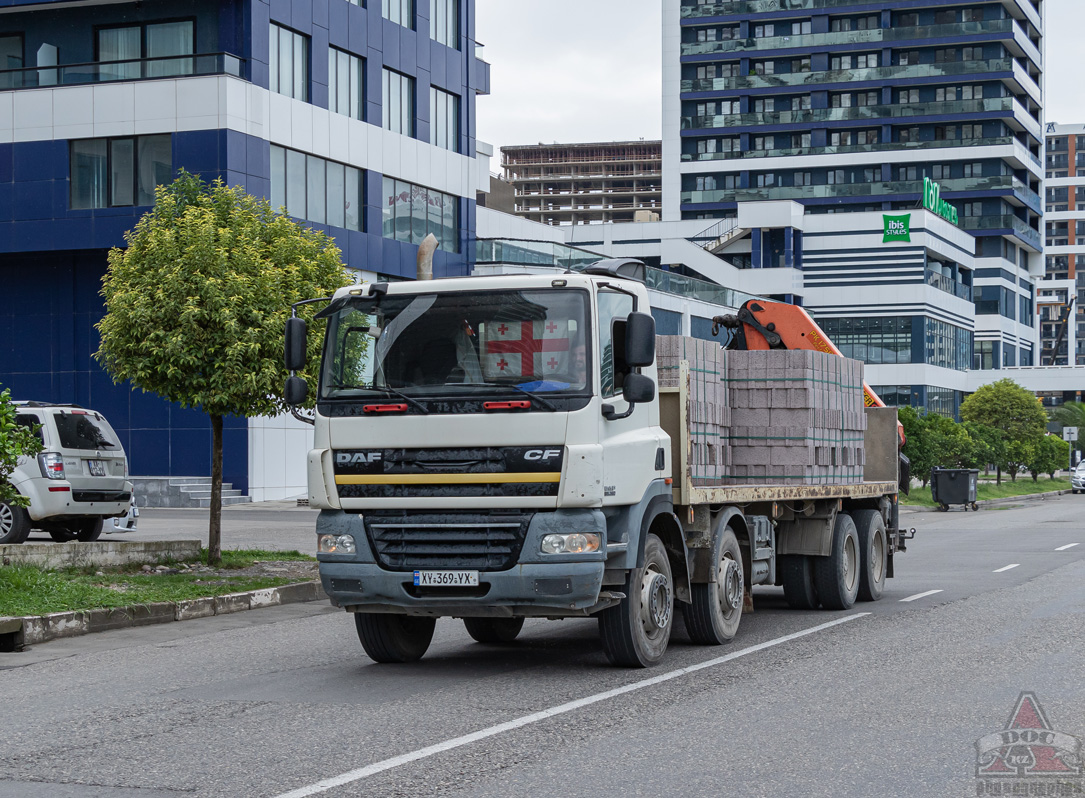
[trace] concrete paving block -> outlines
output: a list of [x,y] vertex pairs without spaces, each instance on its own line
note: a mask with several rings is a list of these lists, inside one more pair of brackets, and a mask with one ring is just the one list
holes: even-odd
[[248,593],[235,593],[215,597],[215,614],[218,615],[242,611],[250,609],[250,597]]
[[177,621],[181,621],[199,618],[210,617],[215,615],[215,598],[200,598],[198,599],[186,600],[177,602],[174,618]]

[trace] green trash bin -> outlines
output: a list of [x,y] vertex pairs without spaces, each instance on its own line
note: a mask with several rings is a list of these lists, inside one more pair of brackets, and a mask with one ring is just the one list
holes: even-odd
[[932,498],[939,506],[939,511],[948,511],[950,505],[963,505],[966,511],[971,507],[972,511],[978,510],[977,497],[978,469],[951,469],[935,467],[931,469],[931,480]]

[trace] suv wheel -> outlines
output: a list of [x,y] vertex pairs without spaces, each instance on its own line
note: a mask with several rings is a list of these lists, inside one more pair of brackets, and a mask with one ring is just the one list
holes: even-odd
[[73,527],[76,534],[76,539],[81,542],[92,542],[98,540],[103,531],[104,521],[100,518],[88,519]]
[[16,544],[23,543],[29,535],[31,527],[29,516],[24,508],[0,501],[0,544]]

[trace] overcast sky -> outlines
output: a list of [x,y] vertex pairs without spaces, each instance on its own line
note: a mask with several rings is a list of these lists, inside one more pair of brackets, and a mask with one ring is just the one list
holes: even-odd
[[[483,58],[491,63],[491,94],[477,100],[478,138],[495,146],[491,171],[500,172],[500,145],[649,139],[661,138],[661,1],[655,0],[476,0],[476,38],[485,48]],[[1046,0],[1046,121],[1085,124],[1085,82],[1081,75],[1085,52],[1085,0]]]

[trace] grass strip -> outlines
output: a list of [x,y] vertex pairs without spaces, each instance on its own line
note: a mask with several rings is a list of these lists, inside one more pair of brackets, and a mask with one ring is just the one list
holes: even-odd
[[[1002,498],[1008,498],[1071,489],[1070,479],[1060,478],[1053,479],[1041,478],[1035,482],[1028,475],[1015,481],[1004,478],[1002,485],[998,486],[993,482],[980,481],[977,485],[977,501]],[[931,497],[931,489],[929,485],[923,488],[913,487],[909,496],[900,495],[900,504],[907,506],[938,507]]]

